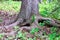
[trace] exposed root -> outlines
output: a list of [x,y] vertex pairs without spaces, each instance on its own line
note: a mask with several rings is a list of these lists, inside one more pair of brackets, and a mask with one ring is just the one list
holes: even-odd
[[45,22],[46,26],[47,25],[53,26],[60,27],[60,22],[56,20],[49,18],[45,18],[40,16],[36,16],[35,22],[38,26],[38,20],[43,21],[45,21],[49,20],[51,22],[47,23]]
[[12,27],[16,26],[24,21],[22,19],[18,19],[17,21],[9,25],[5,26],[0,26],[0,27],[4,27],[6,29],[10,27]]
[[[38,21],[46,21],[49,20],[50,21],[50,23],[46,23],[46,22],[44,22],[46,25],[50,25],[50,26],[56,26],[56,27],[60,27],[60,22],[59,21],[54,20],[50,18],[45,18],[40,16],[36,16],[36,18],[34,22],[36,26],[35,27],[37,27],[38,26],[39,28]],[[21,25],[21,24],[24,24],[23,26],[25,26],[25,27],[22,27],[20,28],[21,30],[25,28],[26,29],[30,30],[31,29],[31,27],[26,27],[26,26],[30,26],[30,24],[27,24],[25,23],[25,24],[23,23],[23,20],[22,19],[19,19],[15,22],[14,23],[6,26],[2,26],[2,27],[4,27],[5,29],[8,29],[9,27],[12,27],[13,28],[14,26],[18,25],[18,24]],[[0,26],[1,27],[1,26]],[[33,28],[33,27],[32,27]]]

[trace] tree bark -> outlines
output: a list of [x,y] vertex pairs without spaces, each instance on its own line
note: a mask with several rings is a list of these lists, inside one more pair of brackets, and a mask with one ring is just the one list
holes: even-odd
[[29,19],[31,15],[31,0],[22,0],[21,9],[18,15],[18,18],[27,19]]
[[38,8],[38,2],[40,1],[36,0],[22,0],[21,10],[20,11],[18,15],[18,18],[22,18],[23,20],[27,22],[31,22],[31,19],[30,19],[32,15],[39,15]]

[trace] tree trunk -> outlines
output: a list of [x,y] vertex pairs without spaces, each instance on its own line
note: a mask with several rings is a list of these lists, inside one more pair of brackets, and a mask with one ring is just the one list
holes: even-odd
[[38,15],[38,0],[22,0],[21,10],[20,11],[18,15],[18,18],[22,18],[23,20],[31,22],[30,21],[30,19],[33,14]]
[[38,6],[39,0],[21,0],[22,2],[21,9],[17,17],[17,18],[16,22],[12,23],[11,25],[5,26],[4,27],[8,28],[9,27],[13,27],[21,23],[22,24],[24,24],[24,22],[31,23],[31,19],[30,19],[32,15],[37,15],[39,17],[36,17],[37,22],[36,20],[35,24],[36,22],[38,26],[38,20],[43,21],[50,20],[50,24],[47,25],[57,26],[60,27],[60,21],[59,23],[55,20],[49,18],[45,18],[41,16],[39,16]]

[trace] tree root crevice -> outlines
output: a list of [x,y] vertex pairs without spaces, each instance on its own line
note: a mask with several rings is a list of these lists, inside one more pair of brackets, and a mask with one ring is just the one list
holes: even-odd
[[[47,25],[53,26],[60,27],[60,21],[58,20],[53,19],[49,18],[45,18],[40,16],[36,16],[35,24],[36,22],[37,26],[39,22],[38,21],[40,21],[41,22],[42,20],[42,22],[45,21],[44,23]],[[46,22],[49,21],[49,23]]]

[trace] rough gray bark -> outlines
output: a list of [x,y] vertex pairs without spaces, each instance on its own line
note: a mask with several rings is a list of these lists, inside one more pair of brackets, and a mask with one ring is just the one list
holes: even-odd
[[18,14],[18,18],[27,19],[29,19],[31,15],[31,0],[22,0],[22,3],[20,13]]
[[38,0],[22,0],[22,3],[20,13],[18,14],[18,18],[22,18],[22,19],[27,21],[30,22],[31,20],[30,19],[33,14],[38,15]]
[[39,15],[39,11],[38,8],[39,10],[38,6],[39,0],[30,0],[32,1],[31,5],[32,3],[31,8],[31,13],[37,15]]

